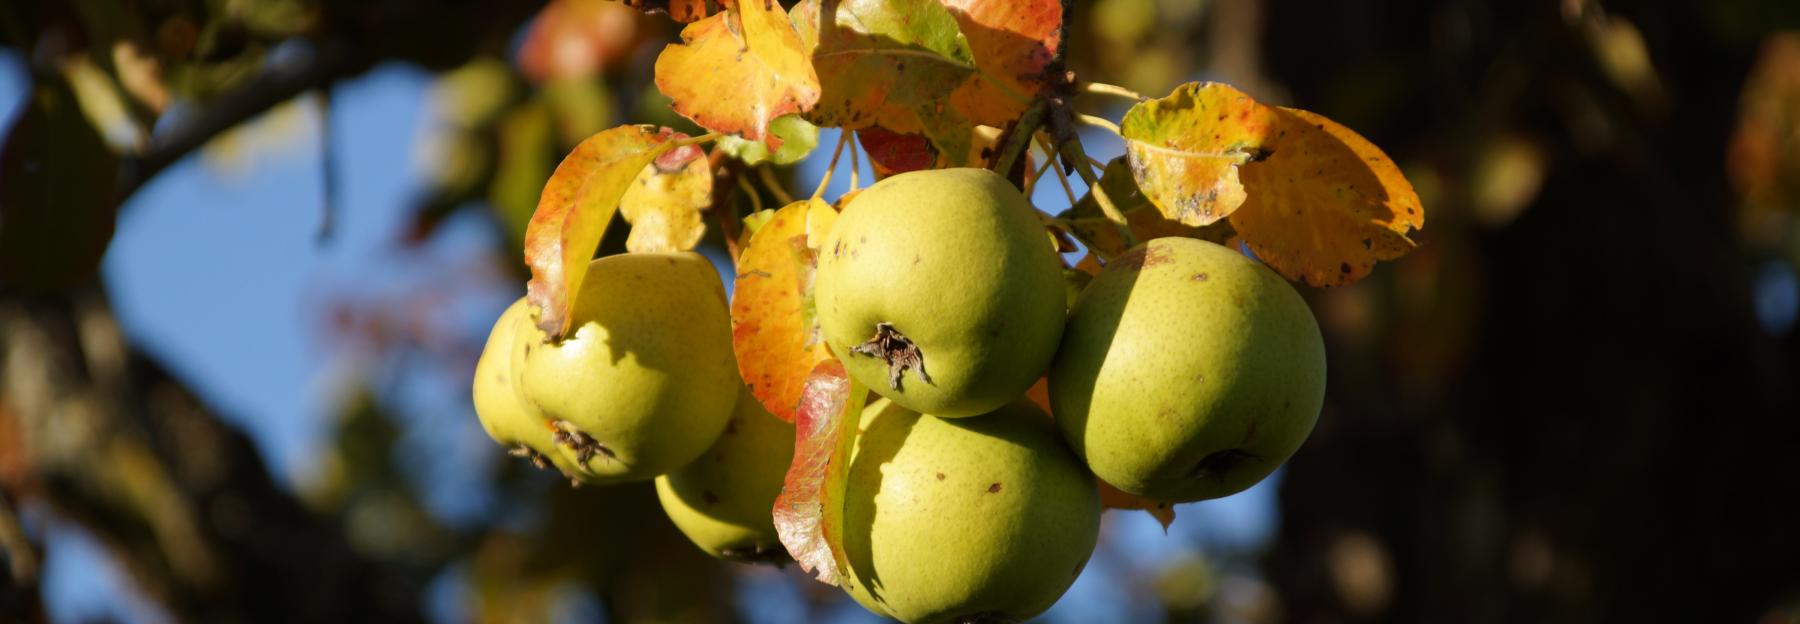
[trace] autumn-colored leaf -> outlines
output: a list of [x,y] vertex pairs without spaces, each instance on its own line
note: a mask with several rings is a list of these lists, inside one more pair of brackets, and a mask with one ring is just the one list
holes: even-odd
[[1320,287],[1351,283],[1367,275],[1377,261],[1398,258],[1416,246],[1406,235],[1423,224],[1424,213],[1418,196],[1397,166],[1377,147],[1349,129],[1316,113],[1279,107],[1268,158],[1241,168],[1248,199],[1231,217],[1231,223],[1258,258],[1287,278]]
[[[1114,205],[1125,217],[1135,240],[1141,241],[1170,236],[1198,238],[1234,247],[1235,231],[1228,221],[1220,221],[1204,227],[1189,226],[1165,217],[1139,188],[1125,159],[1121,157],[1108,163],[1099,182]],[[1127,249],[1115,224],[1105,216],[1092,192],[1084,196],[1062,216],[1076,235],[1089,244],[1090,250],[1105,258],[1113,258]]]
[[714,15],[685,27],[681,35],[684,43],[667,46],[655,63],[655,82],[659,90],[672,99],[672,109],[708,129],[764,143],[769,150],[778,150],[783,140],[768,128],[778,116],[809,111],[820,98],[819,80],[804,47],[780,6],[772,0],[743,0],[732,10]]
[[886,177],[894,174],[931,168],[937,159],[936,150],[925,136],[917,134],[902,134],[893,132],[879,126],[871,126],[856,131],[856,138],[869,159],[873,169],[878,176]]
[[817,258],[817,246],[838,214],[830,206],[819,200],[804,200],[785,206],[758,227],[739,258],[732,304],[733,344],[741,376],[769,412],[792,423],[805,380],[818,362],[831,359],[831,354],[821,338],[813,309],[813,280]]
[[708,0],[623,0],[623,4],[646,13],[662,13],[679,22],[693,22],[706,17],[721,1],[708,2]]
[[975,59],[955,17],[936,0],[848,0],[837,2],[832,15],[823,15],[819,0],[806,0],[794,7],[793,19],[812,58],[823,91],[819,104],[808,116],[817,124],[855,129],[878,125],[899,134],[924,134],[944,153],[961,155],[967,152],[967,130],[974,122],[947,104],[951,93],[976,75]]
[[546,332],[560,337],[570,316],[574,293],[578,292],[589,263],[626,190],[645,167],[673,146],[672,140],[683,137],[677,133],[648,126],[626,125],[603,131],[581,142],[557,167],[541,193],[539,203],[526,228],[524,243],[526,262],[533,274],[528,284],[528,298],[540,309],[539,326]]
[[712,203],[713,178],[706,158],[689,158],[686,163],[669,169],[655,162],[643,169],[621,198],[621,214],[632,226],[625,245],[630,252],[690,251],[697,245],[706,230],[700,213]]
[[797,563],[821,582],[835,585],[841,572],[849,568],[841,547],[844,496],[860,413],[867,390],[850,378],[840,362],[830,359],[818,364],[808,377],[798,410],[794,458],[785,477],[784,486],[773,507],[773,519],[780,541]]
[[1163,99],[1141,103],[1129,111],[1120,125],[1132,174],[1148,199],[1166,216],[1188,225],[1208,224],[1229,216],[1231,227],[1264,262],[1289,279],[1319,286],[1347,284],[1367,275],[1376,261],[1397,258],[1415,246],[1406,234],[1423,225],[1423,211],[1416,193],[1395,164],[1371,143],[1341,125],[1313,112],[1261,105],[1235,89],[1218,83],[1189,83]]
[[1245,201],[1246,191],[1239,178],[1239,166],[1260,157],[1274,118],[1273,111],[1234,88],[1218,83],[1189,83],[1178,88],[1168,98],[1146,101],[1131,108],[1119,125],[1125,141],[1127,161],[1146,195],[1167,217],[1192,226],[1208,225],[1229,215]]
[[[968,152],[963,159],[944,158],[938,153],[937,148],[927,137],[919,134],[899,134],[878,126],[871,126],[856,131],[856,137],[870,160],[875,173],[881,177],[917,170],[960,166],[956,163],[975,165],[985,164],[1001,132],[999,128],[984,125],[969,127]],[[1024,155],[1026,167],[1031,166],[1030,153]]]
[[516,58],[521,73],[535,83],[556,79],[588,79],[627,55],[637,40],[638,18],[632,11],[619,3],[606,0],[554,0],[540,10],[526,32]]
[[1049,71],[1062,38],[1062,2],[1058,0],[941,0],[957,19],[981,73],[980,79],[967,81],[952,94],[951,105],[979,124],[1003,126],[1023,113],[1030,100],[1047,87]]

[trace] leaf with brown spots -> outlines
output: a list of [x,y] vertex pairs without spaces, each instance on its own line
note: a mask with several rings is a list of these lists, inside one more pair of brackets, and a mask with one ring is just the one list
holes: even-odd
[[1227,217],[1245,201],[1246,190],[1239,180],[1239,166],[1260,156],[1275,113],[1234,88],[1220,83],[1189,83],[1178,88],[1167,98],[1143,102],[1131,108],[1120,123],[1130,169],[1147,197],[1166,217],[1191,226],[1203,226]]
[[1143,193],[1165,216],[1187,225],[1204,225],[1229,217],[1232,228],[1263,261],[1285,277],[1317,286],[1341,285],[1365,277],[1376,261],[1397,258],[1415,246],[1406,234],[1423,225],[1423,211],[1416,193],[1395,164],[1374,145],[1341,125],[1313,112],[1261,105],[1235,89],[1218,83],[1189,83],[1163,99],[1141,103],[1128,112],[1121,124],[1131,171]]
[[818,244],[838,214],[823,201],[809,200],[787,205],[758,227],[739,258],[732,303],[733,345],[742,378],[748,383],[753,394],[771,414],[792,423],[803,386],[815,365],[833,357],[820,337],[817,320],[813,314],[813,278],[816,267]]
[[626,190],[639,173],[673,146],[672,140],[684,137],[667,129],[658,130],[650,126],[626,125],[603,131],[581,142],[558,166],[544,186],[539,203],[526,228],[524,243],[525,259],[533,274],[528,284],[528,299],[541,310],[539,327],[554,336],[562,336],[574,301],[572,294],[578,292],[589,263]]
[[[706,230],[700,213],[712,203],[713,176],[707,158],[689,157],[683,165],[667,166],[659,159],[641,171],[621,199],[621,214],[632,226],[626,244],[628,250],[634,252],[690,251],[697,245]],[[679,149],[699,153],[698,147],[688,146]]]
[[1313,112],[1278,107],[1277,120],[1267,159],[1242,167],[1249,198],[1231,217],[1231,223],[1258,258],[1287,278],[1316,286],[1333,286],[1355,282],[1368,274],[1377,261],[1399,258],[1417,246],[1406,234],[1424,224],[1424,214],[1419,198],[1398,167],[1377,147],[1347,128]]
[[[1165,217],[1141,190],[1124,158],[1117,158],[1107,164],[1100,181],[1100,186],[1124,216],[1135,239],[1141,241],[1173,236],[1198,238],[1228,246],[1235,246],[1235,231],[1228,221],[1219,221],[1204,227],[1189,226]],[[1091,251],[1108,260],[1125,252],[1126,248],[1115,224],[1106,217],[1091,192],[1082,197],[1070,210],[1061,215],[1074,233],[1089,245]]]
[[823,92],[809,118],[822,125],[859,129],[878,125],[896,134],[925,136],[949,167],[968,164],[971,129],[978,125],[1000,126],[1018,117],[1042,89],[1051,56],[1061,36],[1060,4],[1038,0],[1013,3],[922,0],[845,0],[834,3],[832,15],[822,15],[819,0],[804,0],[790,13],[805,47],[810,50]]
[[714,10],[717,5],[723,3],[723,0],[716,0],[712,2],[705,0],[622,0],[625,5],[646,13],[665,13],[672,19],[679,22],[693,22],[705,17]]
[[956,18],[962,33],[968,42],[981,75],[961,85],[951,96],[951,105],[979,124],[999,127],[1019,117],[1033,98],[1046,88],[1056,52],[1062,41],[1062,2],[1058,0],[940,0]]
[[772,120],[783,115],[806,112],[820,99],[820,84],[812,63],[787,17],[773,0],[741,0],[735,8],[689,25],[682,32],[683,43],[666,47],[655,63],[655,83],[661,92],[671,98],[672,109],[705,128],[761,142],[771,151],[780,149],[783,140],[768,128]]
[[840,362],[831,359],[819,363],[808,376],[798,409],[794,458],[785,477],[783,490],[775,502],[773,518],[780,541],[797,563],[821,582],[836,585],[841,571],[849,569],[841,547],[843,502],[860,410],[868,390],[850,378]]

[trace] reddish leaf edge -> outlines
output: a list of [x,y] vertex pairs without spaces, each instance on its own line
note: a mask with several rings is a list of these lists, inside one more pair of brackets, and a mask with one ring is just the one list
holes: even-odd
[[[595,133],[570,150],[544,185],[538,204],[527,226],[524,259],[532,274],[527,283],[527,298],[535,309],[538,327],[558,340],[566,333],[571,317],[571,307],[595,252],[619,206],[625,187],[614,189],[598,189],[588,186],[589,171],[576,171],[593,160],[574,158],[598,143],[607,141],[612,133],[631,128],[645,134],[652,144],[641,150],[605,155],[600,165],[645,156],[645,165],[673,171],[703,153],[695,144],[714,139],[716,135],[693,137],[666,127],[638,124],[626,124]],[[581,179],[570,196],[561,201],[554,190],[560,177]],[[591,192],[610,192],[609,201],[584,202],[582,198]],[[596,228],[598,232],[589,243],[579,232],[580,228]],[[599,223],[577,217],[577,210],[604,213],[585,216]],[[570,249],[570,242],[576,242],[586,249]],[[564,209],[563,204],[575,203],[572,208]]]
[[773,519],[780,541],[800,567],[822,583],[837,585],[849,568],[841,546],[844,493],[861,410],[868,390],[850,378],[841,362],[831,358],[815,366],[802,392],[796,417],[795,455],[773,509]]

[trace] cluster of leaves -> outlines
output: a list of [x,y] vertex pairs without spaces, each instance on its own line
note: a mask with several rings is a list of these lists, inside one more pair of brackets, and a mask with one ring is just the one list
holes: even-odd
[[[1052,233],[1086,243],[1090,271],[1143,238],[1189,235],[1246,248],[1287,278],[1318,286],[1344,285],[1368,274],[1377,261],[1396,258],[1415,246],[1407,234],[1424,223],[1419,199],[1393,162],[1361,136],[1316,113],[1258,103],[1232,87],[1214,83],[1186,83],[1163,99],[1147,100],[1120,89],[1090,88],[1060,67],[1064,9],[1057,0],[802,1],[785,11],[774,0],[688,1],[626,3],[665,12],[688,25],[655,62],[655,82],[673,110],[709,132],[697,137],[654,126],[626,125],[597,133],[574,148],[545,186],[524,237],[530,300],[541,309],[540,325],[554,336],[566,331],[574,292],[616,212],[632,223],[628,251],[693,249],[706,225],[701,213],[727,204],[712,197],[726,157],[759,171],[797,161],[814,148],[818,126],[844,129],[833,164],[854,132],[881,176],[922,168],[980,166],[1008,173],[1027,186],[1050,170],[1087,179],[1091,192],[1046,223]],[[863,395],[820,342],[810,298],[818,244],[841,208],[822,201],[823,181],[811,197],[751,215],[730,243],[739,253],[732,309],[735,348],[742,376],[771,414],[801,425],[795,460],[775,515],[785,543],[798,561],[824,581],[835,578],[840,553],[832,543],[835,492],[849,445],[844,434]],[[1095,175],[1074,126],[1079,121],[1111,129],[1124,139],[1127,153]],[[1123,94],[1138,101],[1118,124],[1075,112],[1071,99],[1082,92]],[[1110,491],[1108,506],[1150,510],[1166,523],[1173,518],[1168,508]],[[1050,158],[1041,169],[1021,166],[1034,143]],[[738,215],[720,213],[719,223],[733,229]]]

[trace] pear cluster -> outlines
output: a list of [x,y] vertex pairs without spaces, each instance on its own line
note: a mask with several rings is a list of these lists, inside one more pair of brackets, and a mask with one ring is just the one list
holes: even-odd
[[[1101,509],[1096,478],[1121,490],[1159,502],[1180,503],[1227,496],[1256,484],[1288,459],[1310,433],[1324,400],[1325,357],[1318,325],[1300,294],[1274,272],[1235,250],[1191,238],[1162,238],[1145,242],[1112,260],[1085,287],[1070,279],[1041,217],[1009,181],[984,169],[942,169],[892,175],[851,198],[820,246],[812,301],[821,339],[853,378],[882,397],[861,409],[843,495],[840,586],[873,613],[908,622],[1019,621],[1044,612],[1066,592],[1085,565],[1097,541]],[[717,274],[703,257],[687,254],[629,254],[594,260],[575,303],[573,329],[560,341],[547,340],[523,299],[498,320],[476,371],[474,401],[484,427],[496,441],[581,483],[655,479],[662,505],[675,525],[711,555],[743,562],[785,559],[770,514],[793,456],[795,427],[772,416],[746,391],[733,361],[727,306]],[[1049,414],[1024,395],[1046,379]]]
[[[953,169],[906,173],[886,178],[851,200],[821,248],[815,293],[822,338],[855,379],[885,397],[866,411],[851,474],[845,547],[852,569],[845,589],[872,611],[910,622],[1017,620],[1039,614],[1064,593],[1093,549],[1098,513],[1093,478],[1154,501],[1176,503],[1228,496],[1256,484],[1289,458],[1309,434],[1322,406],[1325,375],[1323,342],[1311,311],[1293,287],[1268,268],[1229,248],[1192,238],[1163,238],[1142,243],[1112,261],[1071,300],[1062,262],[1037,213],[1011,183],[984,169]],[[1046,378],[1053,420],[1022,398],[1039,378]],[[1034,430],[1038,425],[1062,434],[1046,440]]]
[[478,418],[492,439],[542,468],[559,470],[575,484],[607,484],[655,479],[659,497],[671,520],[702,549],[721,558],[756,561],[785,558],[769,513],[793,454],[794,427],[767,413],[740,381],[731,347],[729,313],[722,283],[711,262],[694,253],[619,254],[592,261],[574,301],[570,329],[562,340],[553,340],[537,327],[534,308],[521,298],[499,317],[476,367],[472,390]]

